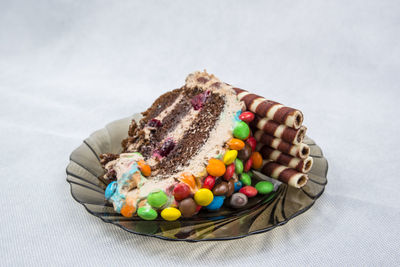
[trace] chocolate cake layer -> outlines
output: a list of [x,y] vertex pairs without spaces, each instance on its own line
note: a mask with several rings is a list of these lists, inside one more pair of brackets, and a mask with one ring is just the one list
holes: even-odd
[[168,156],[162,159],[159,165],[159,174],[162,175],[172,174],[189,163],[189,161],[207,141],[210,136],[210,132],[214,127],[224,107],[224,98],[220,95],[212,93],[209,97],[204,106],[200,111],[196,119],[194,119],[189,128],[184,134],[180,141],[175,146],[175,147]]

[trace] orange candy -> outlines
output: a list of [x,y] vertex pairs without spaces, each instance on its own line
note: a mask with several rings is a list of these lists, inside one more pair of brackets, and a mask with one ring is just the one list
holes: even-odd
[[142,174],[147,177],[151,175],[151,170],[150,166],[146,164],[144,160],[140,160],[138,163],[139,169],[140,169]]
[[128,204],[124,204],[124,205],[121,209],[121,214],[125,217],[132,217],[136,210],[137,209],[133,206]]
[[227,142],[229,148],[233,150],[240,150],[244,148],[245,144],[242,140],[234,138],[233,138],[229,140],[228,143]]
[[225,164],[220,160],[215,158],[211,158],[208,163],[207,167],[206,167],[208,174],[212,176],[217,177],[224,175],[224,174],[226,170]]
[[183,173],[182,174],[182,179],[181,177],[180,181],[187,184],[190,188],[195,189],[196,185],[196,183],[195,179],[193,175],[187,172]]
[[253,152],[251,156],[252,162],[253,160],[252,167],[252,168],[256,169],[260,169],[262,166],[263,160],[261,154],[258,152]]

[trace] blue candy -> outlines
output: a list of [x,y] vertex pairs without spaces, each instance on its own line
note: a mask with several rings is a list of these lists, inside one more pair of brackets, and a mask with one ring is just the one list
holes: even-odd
[[239,119],[240,114],[241,116],[242,111],[240,110],[238,111],[237,111],[234,117],[234,121],[238,122],[242,120]]
[[206,207],[207,210],[212,211],[218,210],[222,206],[224,202],[225,196],[214,196],[214,198],[212,202],[207,206]]
[[105,197],[107,200],[111,198],[114,194],[116,190],[117,186],[117,182],[115,181],[114,181],[110,183],[107,187],[105,191]]
[[237,181],[239,182],[235,182],[234,185],[234,192],[238,192],[242,187],[243,185],[241,181]]

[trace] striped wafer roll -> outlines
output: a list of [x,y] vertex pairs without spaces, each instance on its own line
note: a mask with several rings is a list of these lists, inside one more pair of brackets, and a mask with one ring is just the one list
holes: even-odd
[[302,126],[298,129],[291,128],[285,125],[276,122],[267,118],[261,118],[257,115],[255,119],[252,123],[252,125],[259,129],[264,131],[264,133],[268,134],[281,139],[289,143],[294,144],[299,144],[303,141],[307,128],[304,126]]
[[304,173],[308,173],[312,167],[313,161],[311,157],[309,157],[305,159],[301,159],[285,154],[278,150],[276,150],[266,145],[264,145],[259,151],[264,159],[269,159],[283,165],[294,169],[300,172]]
[[302,143],[295,145],[289,143],[282,140],[282,139],[266,134],[261,130],[257,130],[254,134],[255,139],[260,143],[267,145],[284,153],[296,157],[303,159],[307,158],[310,154],[310,150],[309,146],[303,143]]
[[245,103],[247,109],[255,113],[261,117],[265,117],[274,121],[278,123],[278,124],[282,124],[292,128],[298,129],[302,125],[303,119],[303,115],[300,111],[283,105],[279,103],[274,101],[268,100],[258,95],[250,93],[248,91],[238,88],[233,88],[235,91],[239,99]]
[[261,172],[266,175],[274,179],[276,179],[291,186],[296,188],[300,188],[304,186],[307,182],[308,178],[307,174],[301,173],[297,171],[294,169],[287,167],[271,161],[272,162],[267,162],[262,168]]

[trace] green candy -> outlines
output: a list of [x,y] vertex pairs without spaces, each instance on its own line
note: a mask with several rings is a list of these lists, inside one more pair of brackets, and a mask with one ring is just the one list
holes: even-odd
[[274,185],[271,182],[267,181],[259,181],[255,186],[259,194],[267,194],[271,193],[274,189]]
[[145,206],[138,209],[137,213],[139,217],[145,220],[152,220],[156,219],[158,215],[156,211],[152,208],[148,206]]
[[240,179],[240,180],[243,184],[248,186],[251,185],[251,179],[250,175],[246,173],[242,173]]
[[160,191],[153,192],[148,195],[147,199],[148,205],[149,203],[152,207],[159,208],[166,204],[168,200],[168,198],[165,192],[161,190],[158,190]]
[[244,140],[248,137],[250,133],[250,129],[248,125],[245,122],[241,121],[239,122],[237,122],[233,131],[233,135],[237,138],[243,140]]
[[244,168],[243,163],[240,159],[235,159],[235,172],[236,174],[240,174],[242,173]]

